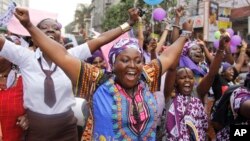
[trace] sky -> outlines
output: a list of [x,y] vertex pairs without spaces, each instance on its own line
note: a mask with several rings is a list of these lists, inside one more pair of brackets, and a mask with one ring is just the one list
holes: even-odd
[[74,15],[76,7],[78,3],[83,3],[90,4],[91,2],[91,0],[30,0],[30,4],[29,7],[33,9],[37,9],[39,10],[51,12],[59,14],[58,15],[58,19],[57,19],[62,25],[64,27],[68,24],[74,20]]

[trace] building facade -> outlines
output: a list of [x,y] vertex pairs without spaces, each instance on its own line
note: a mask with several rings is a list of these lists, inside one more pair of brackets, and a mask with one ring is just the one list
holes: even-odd
[[[220,28],[232,28],[235,32],[235,34],[239,35],[243,38],[247,40],[248,43],[250,43],[250,38],[248,41],[248,36],[250,37],[250,0],[178,0],[179,4],[184,4],[188,2],[187,8],[190,18],[191,16],[194,20],[194,31],[199,34],[209,34],[210,31],[212,35],[205,35],[203,36],[205,40],[212,42],[214,39],[210,37],[213,37],[213,33],[219,29]],[[216,29],[210,29],[207,25],[209,21],[208,16],[211,16],[211,7],[213,11],[214,10],[215,10],[213,6],[216,6],[217,3],[217,9],[216,17],[217,25]],[[205,6],[205,5],[208,1],[210,4]]]

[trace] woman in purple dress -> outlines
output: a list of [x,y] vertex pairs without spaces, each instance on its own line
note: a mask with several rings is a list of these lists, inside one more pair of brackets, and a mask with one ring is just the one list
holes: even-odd
[[[167,139],[172,140],[198,141],[199,140],[201,141],[206,140],[206,131],[208,127],[208,122],[204,107],[204,102],[203,100],[205,95],[208,91],[212,83],[215,76],[220,68],[220,64],[223,59],[225,47],[230,43],[225,41],[227,37],[222,36],[219,49],[216,54],[214,60],[210,66],[210,70],[198,84],[196,88],[195,86],[194,74],[190,68],[185,67],[181,67],[177,69],[170,69],[167,74],[165,84],[165,96],[167,105],[167,114],[166,123]],[[173,65],[177,66],[177,63]],[[174,94],[174,96],[170,95]],[[191,93],[194,92],[194,94]]]

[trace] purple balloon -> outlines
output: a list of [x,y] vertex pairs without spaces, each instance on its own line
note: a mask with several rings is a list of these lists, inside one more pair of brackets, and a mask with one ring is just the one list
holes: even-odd
[[219,46],[219,40],[215,40],[213,43],[214,46],[217,50]]
[[227,30],[226,28],[226,33],[227,31],[230,35],[231,38],[234,34],[234,30],[232,28],[228,28]]
[[231,53],[236,53],[237,49],[237,46],[235,46],[231,45],[230,47]]
[[232,46],[236,46],[240,45],[241,41],[241,37],[239,35],[235,35],[231,37],[231,42],[230,42]]
[[167,14],[165,10],[161,8],[157,8],[153,10],[153,16],[154,20],[158,21],[162,21],[166,16],[166,14]]

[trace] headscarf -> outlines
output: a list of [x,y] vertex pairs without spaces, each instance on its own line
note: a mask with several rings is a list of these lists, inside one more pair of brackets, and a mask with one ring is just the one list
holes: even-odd
[[194,73],[194,74],[203,76],[207,73],[206,70],[206,66],[200,65],[202,66],[199,66],[193,62],[189,56],[188,55],[189,50],[195,45],[199,45],[197,43],[197,41],[190,41],[186,42],[183,49],[182,54],[180,58],[179,65],[181,67],[187,67],[191,69]]
[[188,53],[190,49],[191,48],[196,45],[196,46],[200,46],[197,44],[197,41],[190,41],[192,40],[189,41],[185,43],[182,51],[182,55],[188,56]]
[[225,63],[222,63],[222,72],[224,72],[229,68],[233,66],[227,62],[223,62]]
[[140,46],[139,48],[138,40],[134,38],[122,38],[124,39],[120,39],[117,43],[114,44],[110,50],[108,55],[109,61],[109,63],[111,67],[112,69],[112,67],[115,62],[116,57],[124,50],[128,48],[132,48],[136,49],[142,56],[142,52]]
[[92,55],[91,57],[87,58],[87,62],[91,64],[92,64],[95,58],[98,57],[102,58],[104,61],[104,57],[101,51],[100,50],[96,50]]

